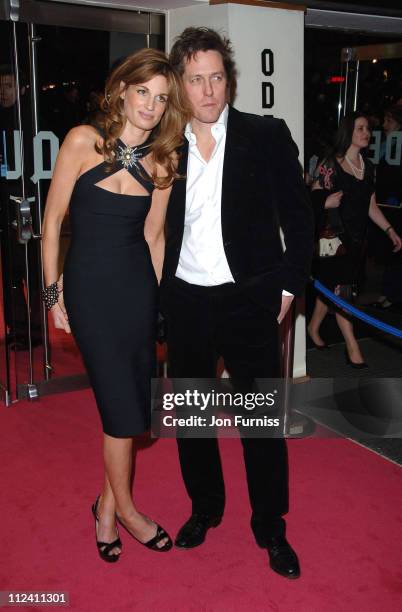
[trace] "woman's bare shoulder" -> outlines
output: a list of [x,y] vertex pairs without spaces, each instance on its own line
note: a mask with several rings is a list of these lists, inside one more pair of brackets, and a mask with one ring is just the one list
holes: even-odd
[[96,143],[101,143],[102,139],[98,131],[93,126],[87,125],[81,125],[73,128],[68,132],[63,143],[63,147],[77,150],[78,151],[84,151],[93,150]]

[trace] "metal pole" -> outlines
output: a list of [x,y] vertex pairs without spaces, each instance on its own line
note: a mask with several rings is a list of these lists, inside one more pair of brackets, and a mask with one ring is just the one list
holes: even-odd
[[346,63],[345,74],[345,86],[344,97],[343,112],[343,116],[345,116],[347,112],[347,94],[348,90],[349,72],[349,59]]
[[23,138],[22,127],[21,101],[20,96],[20,88],[19,65],[19,61],[17,39],[16,24],[14,21],[12,25],[13,31],[13,45],[15,65],[15,79],[16,87],[17,115],[20,145],[21,173],[22,199],[25,199],[26,194],[25,189],[24,162]]
[[[16,22],[13,22],[13,40],[15,64],[15,75],[17,98],[17,112],[19,133],[20,145],[21,173],[22,200],[26,199],[25,178],[24,149],[22,123],[21,103],[20,94],[19,60],[16,25]],[[26,298],[27,321],[28,327],[28,348],[29,360],[28,364],[29,368],[29,384],[33,385],[33,361],[31,335],[30,294],[30,279],[28,253],[28,245],[26,242],[24,246],[25,264]]]
[[353,109],[355,112],[357,108],[358,90],[359,76],[359,72],[360,60],[357,60],[356,65],[355,87],[354,96],[354,105]]
[[150,48],[151,44],[151,13],[148,13],[148,20],[147,18],[148,26],[148,31],[146,37],[147,48]]
[[[339,125],[341,117],[342,101],[342,91],[343,81],[341,81],[339,89],[339,93],[338,110],[338,125]],[[344,75],[344,65],[342,62],[341,67],[341,77],[345,76]]]
[[296,311],[295,304],[295,299],[292,304],[282,324],[282,343],[283,347],[282,356],[282,375],[284,379],[284,397],[283,401],[284,409],[284,420],[283,433],[285,437],[303,437],[313,434],[315,426],[312,420],[299,412],[293,413],[289,405],[293,378],[294,342],[295,344],[295,315]]
[[283,347],[282,358],[282,375],[284,379],[284,419],[283,432],[286,437],[290,434],[290,429],[289,398],[291,380],[293,376],[294,341],[294,334],[295,330],[294,323],[295,301],[294,299],[282,323],[282,343]]
[[[30,70],[31,76],[31,91],[32,111],[33,133],[34,137],[39,133],[38,106],[37,90],[38,86],[37,75],[37,59],[36,44],[42,39],[36,33],[36,25],[30,22],[29,27]],[[52,367],[50,362],[49,338],[47,312],[44,303],[41,301],[41,319],[43,334],[43,343],[44,373],[45,381],[50,379]],[[44,277],[42,261],[43,261],[41,236],[42,234],[42,202],[40,184],[40,180],[38,180],[35,186],[36,191],[38,234],[34,231],[35,239],[40,240],[39,257],[39,270],[40,286],[44,288]]]

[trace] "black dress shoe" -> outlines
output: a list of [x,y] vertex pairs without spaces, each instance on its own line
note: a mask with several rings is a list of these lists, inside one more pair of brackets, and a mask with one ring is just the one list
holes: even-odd
[[178,533],[175,541],[175,545],[180,548],[192,548],[198,546],[204,542],[208,529],[212,527],[217,527],[220,523],[223,517],[219,516],[209,516],[211,515],[193,513],[186,523],[181,528]]
[[266,540],[266,547],[267,547],[270,560],[270,567],[276,572],[282,576],[292,579],[300,577],[300,568],[297,556],[295,552],[287,541],[284,536],[274,536]]

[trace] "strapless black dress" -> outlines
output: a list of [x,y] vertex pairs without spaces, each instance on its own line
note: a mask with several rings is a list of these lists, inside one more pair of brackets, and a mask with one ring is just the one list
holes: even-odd
[[150,427],[151,395],[151,379],[156,373],[155,343],[158,285],[144,233],[144,222],[150,208],[153,184],[143,168],[139,171],[136,165],[126,168],[137,182],[147,191],[147,195],[123,195],[108,191],[96,184],[125,167],[120,160],[110,172],[106,172],[107,163],[103,162],[80,176],[75,185],[70,202],[70,213],[72,237],[64,268],[64,299],[72,331],[82,355],[96,399],[105,434],[115,437],[128,437],[142,433]]

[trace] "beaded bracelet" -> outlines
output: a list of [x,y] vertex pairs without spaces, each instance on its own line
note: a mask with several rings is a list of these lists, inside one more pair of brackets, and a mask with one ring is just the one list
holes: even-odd
[[57,281],[42,290],[42,298],[44,302],[47,309],[50,310],[58,301],[59,296],[62,291],[58,289]]
[[384,232],[388,234],[388,232],[392,229],[394,228],[392,227],[391,225],[387,227],[384,231]]

